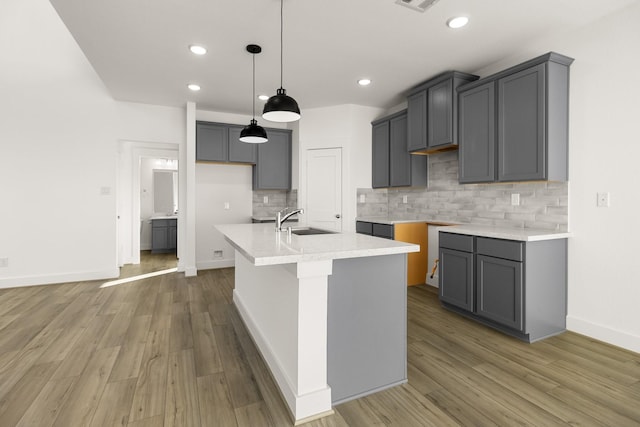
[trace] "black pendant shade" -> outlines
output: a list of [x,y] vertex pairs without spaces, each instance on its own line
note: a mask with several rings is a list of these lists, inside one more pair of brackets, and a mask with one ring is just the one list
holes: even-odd
[[253,117],[249,125],[243,128],[240,134],[239,141],[247,143],[264,143],[268,141],[268,138],[265,129],[258,125],[255,119],[255,55],[261,52],[261,46],[250,44],[252,45],[247,45],[246,50],[253,55],[253,94],[252,98],[253,106]]
[[287,95],[282,83],[283,79],[283,0],[281,0],[281,20],[280,24],[281,58],[281,76],[280,87],[277,91],[277,94],[269,98],[264,107],[262,117],[266,120],[277,122],[291,122],[299,120],[301,116],[299,107],[295,99]]
[[245,126],[241,131],[239,140],[243,142],[250,143],[263,143],[268,141],[267,134],[264,128],[258,125],[256,120],[252,119],[249,125]]
[[264,107],[262,115],[264,119],[275,122],[292,122],[300,119],[300,110],[296,100],[287,95],[285,89],[281,87],[281,88],[277,90],[277,94],[269,98]]

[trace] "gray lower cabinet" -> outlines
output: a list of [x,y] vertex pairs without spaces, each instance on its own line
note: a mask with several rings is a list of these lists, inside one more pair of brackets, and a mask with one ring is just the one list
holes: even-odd
[[470,311],[474,311],[474,241],[473,237],[441,233],[439,239],[439,267],[440,271],[439,276],[440,281],[439,288],[439,296],[441,301],[445,302],[457,307]]
[[268,142],[259,144],[257,148],[257,159],[253,175],[253,190],[291,190],[292,154],[291,130],[282,130],[268,129]]
[[364,221],[356,221],[356,232],[361,234],[365,234],[388,239],[393,240],[395,236],[395,229],[394,225],[389,224],[375,223]]
[[327,353],[327,382],[331,388],[332,404],[336,405],[386,388],[406,382],[407,374],[406,356],[407,292],[406,288],[407,258],[405,254],[333,260],[333,272],[328,278]]
[[177,248],[177,219],[152,219],[152,246],[151,253],[166,253],[175,252]]
[[242,126],[219,123],[197,121],[196,124],[196,161],[203,161],[245,163],[256,164],[257,150],[256,144],[250,144],[239,141],[240,133],[243,128]]
[[407,117],[406,110],[372,122],[372,188],[379,188],[413,186],[427,186],[427,159],[423,156],[413,156],[409,153],[407,145]]
[[504,182],[535,180],[547,180],[564,181],[568,180],[568,120],[569,98],[569,68],[574,59],[551,52],[493,75],[460,87],[458,91],[460,110],[458,126],[460,147],[459,156],[459,177],[461,183]]
[[440,232],[440,300],[445,307],[506,333],[529,342],[539,340],[562,332],[566,329],[567,257],[567,240],[563,239],[525,242]]
[[428,153],[457,147],[457,104],[456,87],[476,80],[479,76],[454,71],[450,71],[439,75],[427,81],[412,89],[407,98],[407,108],[408,150],[412,152]]

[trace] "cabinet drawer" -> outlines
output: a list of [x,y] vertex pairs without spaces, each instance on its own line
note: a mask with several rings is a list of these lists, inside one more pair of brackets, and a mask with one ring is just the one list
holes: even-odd
[[522,262],[524,258],[523,242],[508,240],[490,238],[478,237],[476,242],[477,248],[477,253],[480,255],[485,255],[510,260]]
[[393,225],[373,223],[372,226],[372,232],[374,236],[379,237],[390,239],[394,239],[394,227]]
[[357,221],[356,224],[356,232],[359,233],[363,234],[372,235],[373,225],[372,223],[361,221]]
[[474,236],[465,235],[443,232],[439,232],[439,246],[443,248],[447,248],[461,251],[470,252],[474,252]]
[[172,220],[166,219],[156,219],[152,220],[152,226],[153,228],[160,227],[167,227],[170,225],[170,221]]

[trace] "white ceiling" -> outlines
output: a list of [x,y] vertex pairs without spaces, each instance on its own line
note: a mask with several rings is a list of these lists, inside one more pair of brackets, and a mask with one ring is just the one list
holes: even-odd
[[[440,0],[423,14],[397,4],[392,0],[284,0],[284,87],[298,102],[304,116],[304,109],[347,103],[388,108],[401,102],[408,89],[436,74],[450,69],[473,72],[513,54],[533,39],[573,30],[638,0]],[[195,101],[199,109],[251,114],[251,55],[244,50],[247,43],[262,45],[263,52],[256,57],[256,91],[273,96],[279,86],[280,56],[279,42],[280,0],[50,0],[113,97],[118,100],[181,107],[188,101]],[[470,18],[469,26],[459,30],[449,29],[445,24],[448,18],[462,13]],[[188,52],[189,44],[203,44],[210,51],[200,58]],[[374,82],[368,87],[359,87],[356,82],[360,77],[370,77]],[[202,90],[195,94],[185,87],[190,82],[201,84]],[[258,116],[264,102],[257,101]]]

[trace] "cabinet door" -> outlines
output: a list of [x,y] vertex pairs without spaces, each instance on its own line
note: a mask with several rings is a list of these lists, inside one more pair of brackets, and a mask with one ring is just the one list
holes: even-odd
[[459,103],[459,183],[468,183],[490,182],[495,181],[495,148],[496,144],[495,135],[495,83],[492,81],[460,94]]
[[227,161],[228,157],[228,127],[224,125],[198,122],[196,125],[196,160],[205,161]]
[[379,237],[394,240],[394,226],[389,224],[372,223],[372,236]]
[[389,185],[393,187],[402,186],[411,186],[411,155],[407,149],[407,115],[392,118],[389,123],[389,135],[390,139],[389,144]]
[[389,187],[389,146],[390,142],[389,137],[389,122],[385,121],[377,124],[372,127],[372,188],[382,188]]
[[239,140],[240,134],[243,128],[244,127],[229,126],[228,161],[233,162],[256,164],[257,154],[257,144],[251,143],[246,143]]
[[522,263],[514,261],[480,255],[477,255],[477,291],[476,314],[505,326],[521,331],[523,330],[523,296],[522,289],[523,285],[522,268]]
[[473,311],[474,307],[474,285],[473,281],[474,263],[474,254],[445,248],[440,248],[439,259],[439,294],[440,300],[450,304],[469,311]]
[[409,96],[407,99],[408,104],[407,109],[407,133],[408,142],[407,147],[409,151],[423,150],[427,148],[427,91],[425,90]]
[[168,233],[167,237],[168,239],[167,249],[171,250],[172,251],[176,249],[177,247],[177,220],[172,220],[172,221],[169,226],[167,231]]
[[427,123],[428,141],[428,147],[433,148],[444,145],[453,144],[454,140],[453,133],[453,79],[448,79],[428,89],[428,119]]
[[152,253],[162,252],[166,252],[168,248],[168,227],[163,226],[161,227],[152,227]]
[[360,221],[356,221],[356,232],[362,234],[372,235],[372,223],[368,222]]
[[254,189],[266,189],[287,190],[291,190],[291,131],[269,130],[269,142],[258,145],[257,160],[254,173]]
[[516,181],[545,179],[546,173],[545,120],[545,65],[541,64],[498,80],[498,181]]

